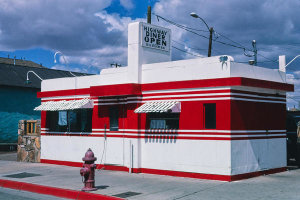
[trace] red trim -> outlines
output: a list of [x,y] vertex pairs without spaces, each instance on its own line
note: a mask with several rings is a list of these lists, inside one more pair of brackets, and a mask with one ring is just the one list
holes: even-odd
[[[143,168],[133,168],[132,171],[134,173],[145,173],[150,174],[163,175],[181,177],[191,178],[202,179],[214,180],[227,181],[235,181],[254,177],[262,175],[266,175],[286,171],[286,167],[280,167],[282,168],[277,168],[266,170],[247,173],[244,174],[230,175],[206,174],[189,172],[176,171],[166,170],[155,169]],[[83,163],[65,161],[51,160],[45,159],[41,159],[41,163],[55,164],[59,165],[63,165],[75,167],[81,167]],[[104,166],[104,170],[126,171],[127,173],[129,170],[129,168],[124,166],[100,165],[98,165],[96,169],[100,169]]]
[[201,179],[215,180],[226,181],[234,181],[251,178],[257,176],[271,174],[286,171],[286,167],[281,167],[283,168],[278,168],[261,171],[247,173],[243,174],[233,175],[225,175],[207,174],[184,172],[177,171],[163,170],[154,169],[142,168],[140,169],[141,173],[155,174],[160,175],[166,175],[170,176],[183,177]]
[[64,96],[81,95],[86,95],[90,94],[90,88],[80,88],[82,89],[77,89],[61,90],[50,91],[38,92],[37,94],[37,98],[53,97],[56,96]]
[[54,160],[44,159],[40,159],[41,164],[42,163],[53,164],[58,165],[62,165],[74,167],[82,167],[83,165],[83,163],[76,162],[66,161]]
[[185,81],[167,82],[153,83],[143,84],[142,87],[142,91],[161,90],[171,89],[190,88],[212,87],[229,86],[244,86],[255,87],[273,89],[287,91],[294,91],[294,85],[291,84],[281,83],[270,81],[254,79],[249,78],[237,77],[232,77],[230,78],[206,79],[204,80],[193,80]]
[[280,97],[284,98],[287,96],[280,94],[274,94],[259,92],[254,92],[242,90],[236,89],[220,89],[218,90],[207,90],[191,91],[187,91],[171,92],[167,91],[165,92],[153,93],[149,93],[143,94],[143,98],[144,97],[152,96],[150,97],[169,95],[180,95],[197,94],[202,94],[221,93],[237,93],[254,95],[261,96],[261,98],[268,97]]
[[113,85],[95,86],[91,86],[91,91],[90,95],[93,96],[102,96],[100,97],[107,96],[112,96],[131,95],[141,95],[141,85],[139,84],[115,84],[117,85]]
[[[175,140],[179,139],[190,140],[222,140],[226,141],[233,140],[245,140],[264,139],[271,139],[282,138],[286,138],[286,135],[282,136],[271,136],[251,137],[236,137],[232,138],[218,137],[200,137],[178,136],[178,134],[164,136],[164,135],[149,134],[144,136],[140,135],[106,135],[107,138],[126,138],[145,139],[171,139]],[[46,133],[41,133],[41,135],[46,136],[73,136],[92,137],[104,137],[104,134],[66,134],[64,133],[60,134],[54,133],[56,134]]]
[[[215,130],[216,132],[201,132],[201,130],[200,130],[197,132],[182,132],[175,130],[170,129],[170,130],[149,129],[145,130],[133,131],[126,131],[128,130],[122,131],[98,131],[92,131],[92,134],[102,133],[102,134],[106,133],[107,134],[118,134],[122,133],[131,134],[144,134],[153,135],[158,134],[156,135],[165,134],[172,134],[176,136],[181,135],[264,135],[262,134],[268,135],[272,134],[273,135],[280,134],[284,134],[286,133],[285,130],[284,130],[280,132],[272,132],[272,130],[268,130],[268,133],[264,131],[258,132],[250,132],[246,133],[241,130],[241,132],[226,133],[222,132],[217,132],[219,130]],[[234,131],[236,130],[232,130],[230,131]]]
[[194,88],[209,87],[232,86],[245,86],[263,88],[279,90],[286,91],[294,91],[294,85],[290,84],[282,83],[271,81],[261,80],[248,78],[238,77],[233,77],[229,78],[208,79],[202,80],[192,80],[186,81],[166,82],[152,83],[142,84],[118,84],[114,85],[94,86],[89,87],[91,88],[86,88],[66,90],[60,90],[50,91],[38,92],[37,97],[39,98],[59,96],[63,96],[82,95],[90,94],[92,96],[109,96],[132,95],[140,95],[141,91],[162,90],[171,89]]
[[153,169],[145,168],[141,168],[140,171],[142,173],[152,174],[161,175],[173,176],[178,177],[182,177],[200,179],[215,180],[226,181],[230,181],[230,175],[226,175],[208,174],[197,173],[187,172],[175,171],[165,170]]
[[239,180],[246,179],[259,176],[263,175],[267,175],[276,173],[283,172],[287,170],[287,167],[283,167],[281,168],[277,168],[261,171],[253,172],[242,174],[235,175],[231,176],[230,181],[235,181]]
[[261,98],[268,97],[277,97],[286,98],[286,95],[278,94],[274,94],[259,92],[254,92],[241,90],[235,89],[231,89],[230,92],[233,93],[238,93],[247,94],[261,96]]
[[128,172],[129,170],[129,168],[124,166],[111,165],[107,165],[99,164],[101,165],[97,165],[97,169],[111,170],[114,171],[123,171]]
[[[77,162],[66,161],[54,160],[44,159],[40,159],[40,162],[43,163],[59,165],[62,165],[74,167],[82,167],[83,165],[83,163]],[[128,172],[129,169],[127,167],[114,165],[106,165],[100,164],[102,165],[97,165],[97,169],[102,169],[116,171],[124,171]]]
[[63,198],[75,199],[82,200],[89,199],[94,200],[98,199],[105,200],[123,200],[120,198],[114,197],[98,194],[84,192],[67,189],[53,187],[40,185],[36,184],[21,182],[8,180],[0,179],[0,186],[3,187],[13,189],[26,191],[36,193],[47,195],[50,195]]

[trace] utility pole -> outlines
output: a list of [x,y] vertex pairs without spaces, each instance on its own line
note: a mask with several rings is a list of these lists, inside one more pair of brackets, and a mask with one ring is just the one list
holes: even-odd
[[208,55],[208,57],[211,57],[212,43],[212,39],[213,31],[214,31],[212,27],[209,29],[210,34],[209,39]]
[[254,55],[254,65],[257,66],[257,54],[256,41],[254,40],[253,39],[252,43]]
[[147,23],[151,24],[151,6],[148,6],[147,13]]

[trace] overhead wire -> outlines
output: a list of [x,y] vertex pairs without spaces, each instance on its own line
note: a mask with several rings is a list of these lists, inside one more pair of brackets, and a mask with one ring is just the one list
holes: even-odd
[[[202,35],[194,31],[193,30],[192,28],[182,25],[167,19],[161,16],[154,13],[152,14],[154,15],[159,19],[161,19],[169,23],[185,30],[189,32],[204,38],[209,39],[209,37]],[[233,44],[231,44],[224,42],[216,40],[215,41],[215,42],[225,45],[241,49],[245,50],[244,49],[251,51],[253,51],[242,46],[238,46]]]
[[197,57],[202,57],[203,59],[204,56],[194,54],[185,50],[179,48],[175,46],[173,46],[171,47],[175,49],[183,52]]
[[[151,13],[158,18],[158,22],[160,18],[161,19],[164,21],[173,25],[189,32],[203,38],[208,39],[210,38],[206,36],[198,33],[194,31],[208,32],[210,31],[208,31],[197,29],[192,28],[178,23],[172,21],[166,18],[161,16],[154,13]],[[224,38],[225,38],[235,44],[229,44],[229,43],[217,40],[214,40],[214,42],[224,45],[236,48],[253,52],[253,50],[246,47],[240,43],[235,41],[224,35],[219,33],[220,32],[215,32],[219,35]],[[259,53],[256,55],[259,55],[267,60],[268,60],[272,62],[277,63],[278,61],[273,60]]]
[[299,102],[299,100],[297,100],[291,97],[292,96],[289,96],[285,97],[293,100],[296,102]]
[[[172,42],[174,42],[178,44],[182,45],[191,49],[203,51],[207,51],[207,49],[204,49],[191,46],[188,45],[183,42],[176,40],[172,40]],[[221,54],[223,53],[219,51],[213,48],[212,47],[212,51],[215,51],[220,53]]]
[[246,47],[240,43],[233,40],[223,34],[222,34],[218,32],[217,33],[222,37],[223,37],[228,40],[240,46],[245,48],[246,49],[248,48]]

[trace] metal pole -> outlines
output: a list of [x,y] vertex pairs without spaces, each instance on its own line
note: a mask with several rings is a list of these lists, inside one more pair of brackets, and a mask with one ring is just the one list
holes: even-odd
[[254,55],[254,65],[257,66],[257,54],[256,41],[254,40],[253,39],[252,43]]
[[132,169],[133,165],[132,164],[133,157],[132,153],[133,155],[132,148],[132,144],[130,139],[129,144],[130,148],[129,151],[130,155],[129,160],[130,161],[129,166],[129,173],[132,173]]
[[148,6],[147,15],[147,23],[151,24],[151,6]]
[[211,27],[209,30],[210,34],[209,41],[208,53],[208,57],[211,57],[212,41],[213,28]]

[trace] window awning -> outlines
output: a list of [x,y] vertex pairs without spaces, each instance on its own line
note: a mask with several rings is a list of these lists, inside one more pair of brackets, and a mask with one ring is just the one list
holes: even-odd
[[50,101],[44,102],[39,106],[34,109],[36,111],[54,111],[67,110],[71,110],[89,108],[93,108],[93,102],[91,99],[85,98],[86,99],[77,100],[73,100],[65,101],[67,100],[57,101]]
[[142,105],[133,112],[138,113],[148,113],[155,112],[164,113],[164,112],[179,113],[181,110],[181,106],[180,102],[176,101],[158,101],[154,102],[148,102]]

